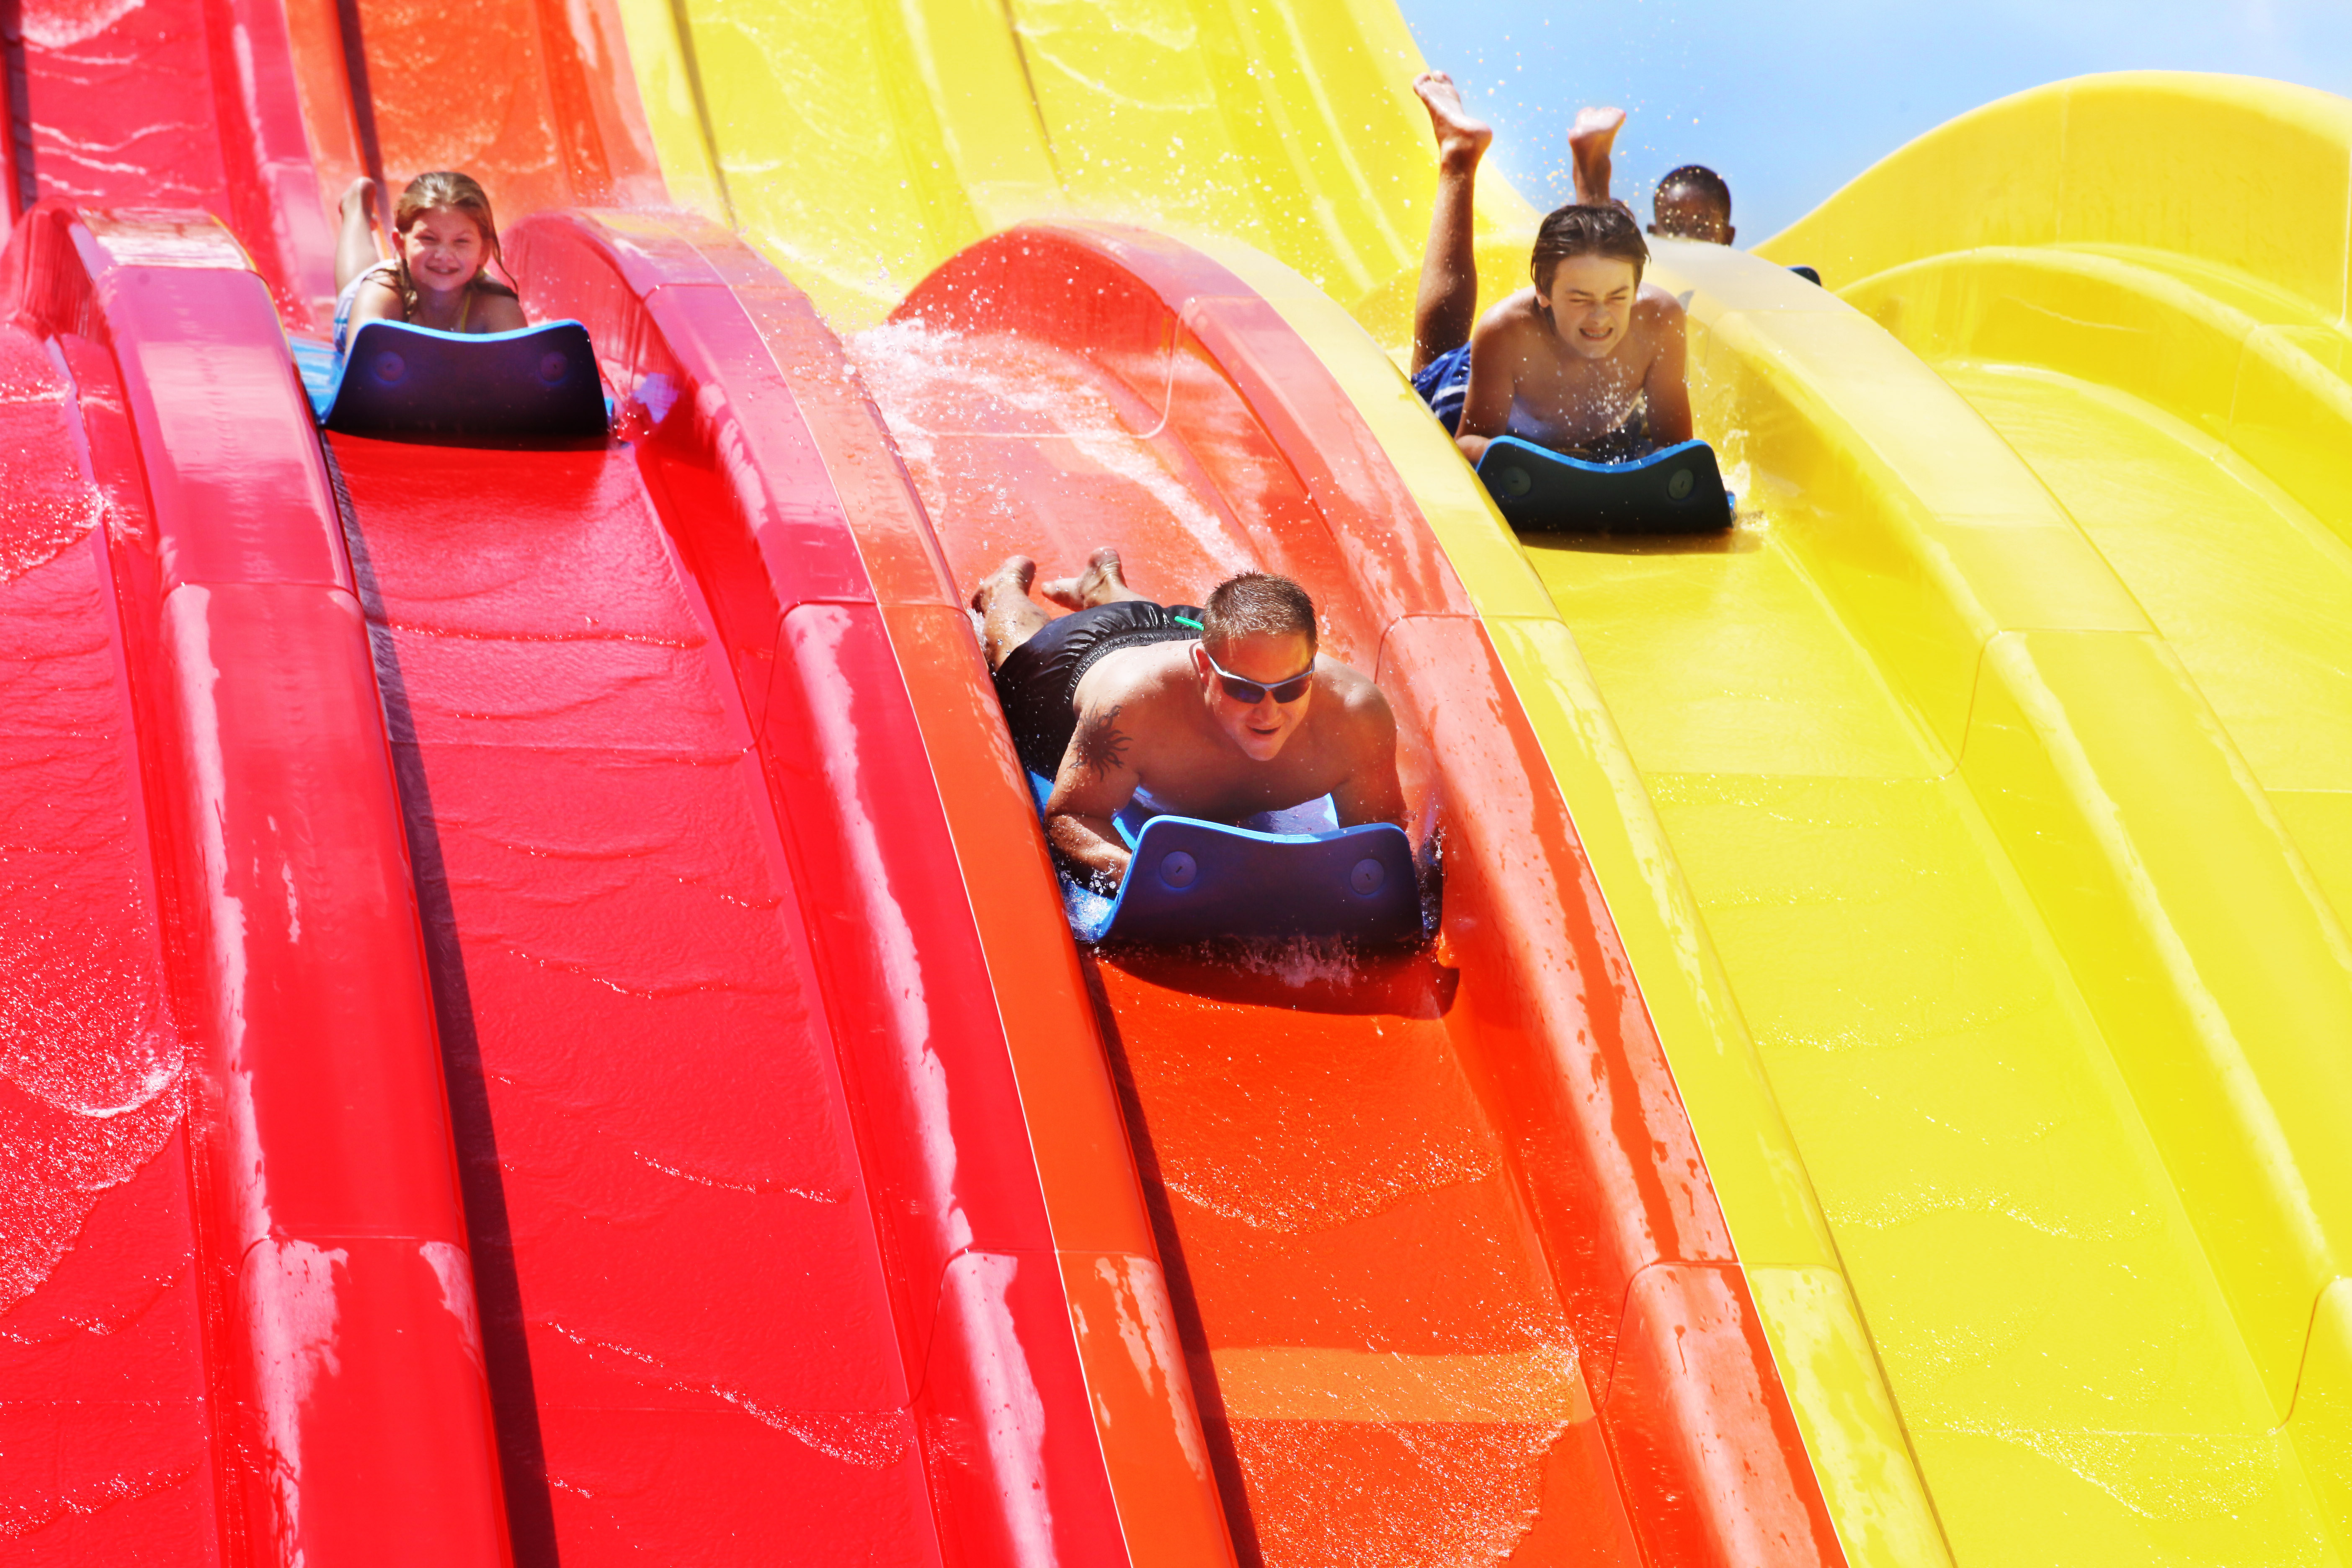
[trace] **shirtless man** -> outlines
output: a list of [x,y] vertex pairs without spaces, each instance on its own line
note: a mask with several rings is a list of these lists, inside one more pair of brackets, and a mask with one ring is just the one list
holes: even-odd
[[1591,460],[1619,462],[1691,437],[1684,310],[1672,293],[1642,281],[1649,253],[1631,212],[1606,199],[1610,144],[1624,116],[1618,110],[1587,110],[1571,134],[1579,192],[1599,199],[1558,209],[1544,219],[1530,258],[1532,286],[1509,296],[1473,325],[1477,290],[1471,210],[1476,168],[1493,133],[1464,110],[1455,85],[1443,73],[1428,72],[1413,83],[1430,115],[1440,150],[1440,178],[1417,300],[1412,364],[1413,384],[1475,465],[1494,437],[1507,434]]
[[1097,550],[1081,575],[1044,584],[1045,596],[1075,612],[1050,621],[1029,595],[1036,563],[1013,555],[972,595],[997,689],[1024,766],[1055,781],[1045,810],[1048,841],[1106,892],[1116,889],[1130,858],[1111,818],[1142,791],[1161,809],[1227,824],[1331,795],[1341,826],[1404,821],[1405,804],[1395,764],[1395,721],[1380,689],[1365,676],[1318,652],[1314,606],[1302,588],[1282,577],[1249,573],[1219,584],[1204,607],[1158,605],[1129,587],[1116,550]]

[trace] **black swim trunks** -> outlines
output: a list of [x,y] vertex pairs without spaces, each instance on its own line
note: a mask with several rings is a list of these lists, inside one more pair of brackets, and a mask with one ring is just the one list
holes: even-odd
[[1006,656],[994,673],[995,688],[1022,761],[1029,772],[1055,778],[1076,728],[1075,690],[1084,674],[1100,658],[1118,648],[1199,637],[1203,610],[1192,605],[1165,605],[1138,599],[1083,609],[1056,618]]

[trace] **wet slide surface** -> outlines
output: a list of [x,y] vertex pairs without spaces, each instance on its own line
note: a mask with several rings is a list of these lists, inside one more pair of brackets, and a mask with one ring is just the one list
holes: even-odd
[[138,758],[106,546],[109,503],[83,466],[74,392],[42,344],[14,328],[0,333],[0,1562],[210,1562],[216,1531],[179,1038],[167,994]]
[[726,1561],[817,1549],[911,1563],[930,1560],[929,1511],[886,1277],[794,891],[741,697],[628,448],[488,452],[331,437],[398,762],[448,1070],[517,1553],[525,1562]]
[[1697,901],[1824,1209],[1954,1551],[1961,1562],[2098,1562],[2116,1552],[2252,1563],[2293,1561],[2317,1541],[2315,1504],[2164,1161],[2056,944],[1951,760],[1909,715],[1784,533],[1838,528],[1837,516],[1791,517],[1769,505],[1747,510],[1731,538],[1699,548],[1534,545],[1530,552],[1608,699]]
[[[1353,958],[1299,946],[1201,959],[1084,954],[1107,1023],[1203,1408],[1244,1561],[1286,1565],[1355,1561],[1433,1564],[1486,1561],[1519,1550],[1527,1562],[1636,1562],[1600,1445],[1568,1316],[1474,1074],[1494,1070],[1451,971],[1424,955]],[[1204,442],[1195,418],[1143,405],[1087,361],[1024,338],[937,331],[902,322],[877,329],[851,345],[932,513],[957,580],[972,583],[1016,551],[1066,573],[1107,542],[1124,550],[1137,587],[1171,602],[1195,602],[1225,575],[1264,563],[1326,586],[1327,651],[1369,669],[1378,648],[1338,564],[1299,527],[1310,503],[1238,407]],[[1205,379],[1168,395],[1214,397]]]
[[[155,867],[107,532],[139,530],[146,507],[110,356],[89,342],[47,344],[13,326],[0,333],[0,1562],[213,1562],[219,1539],[181,1033],[168,995]],[[10,15],[9,214],[47,195],[96,204],[231,207],[211,71],[211,35],[194,4],[134,6],[30,5]]]
[[2352,905],[2352,544],[2345,520],[2318,517],[2229,447],[2129,386],[2034,365],[1952,360],[1930,363],[2011,446],[2082,527],[2186,666],[2274,806],[2340,918]]

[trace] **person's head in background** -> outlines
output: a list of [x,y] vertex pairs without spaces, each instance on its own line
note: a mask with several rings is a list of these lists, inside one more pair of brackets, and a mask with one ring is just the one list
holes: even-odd
[[1731,222],[1731,196],[1727,183],[1717,173],[1702,165],[1691,164],[1675,168],[1661,179],[1654,195],[1654,217],[1648,232],[1654,236],[1730,246],[1736,233]]

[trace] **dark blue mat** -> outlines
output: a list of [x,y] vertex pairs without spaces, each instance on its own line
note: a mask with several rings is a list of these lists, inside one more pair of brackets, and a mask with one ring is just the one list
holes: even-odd
[[[1391,823],[1273,833],[1129,807],[1115,822],[1132,851],[1129,868],[1116,896],[1108,899],[1063,874],[1066,907],[1074,932],[1084,942],[1167,946],[1225,939],[1335,938],[1367,943],[1411,942],[1423,935],[1419,890],[1409,837]],[[1257,820],[1281,826],[1336,823],[1328,798]],[[1033,773],[1030,785],[1041,809],[1051,783]]]
[[1492,440],[1476,470],[1507,521],[1517,531],[1674,533],[1717,531],[1731,526],[1735,500],[1726,489],[1714,452],[1704,441],[1680,443],[1631,462],[1601,464],[1566,456],[1512,437]]
[[296,339],[293,351],[319,419],[331,431],[368,435],[427,435],[561,438],[605,436],[609,428],[608,409],[590,338],[580,321],[563,321],[499,334],[449,333],[393,321],[369,320],[352,332],[350,352],[339,366],[325,346]]

